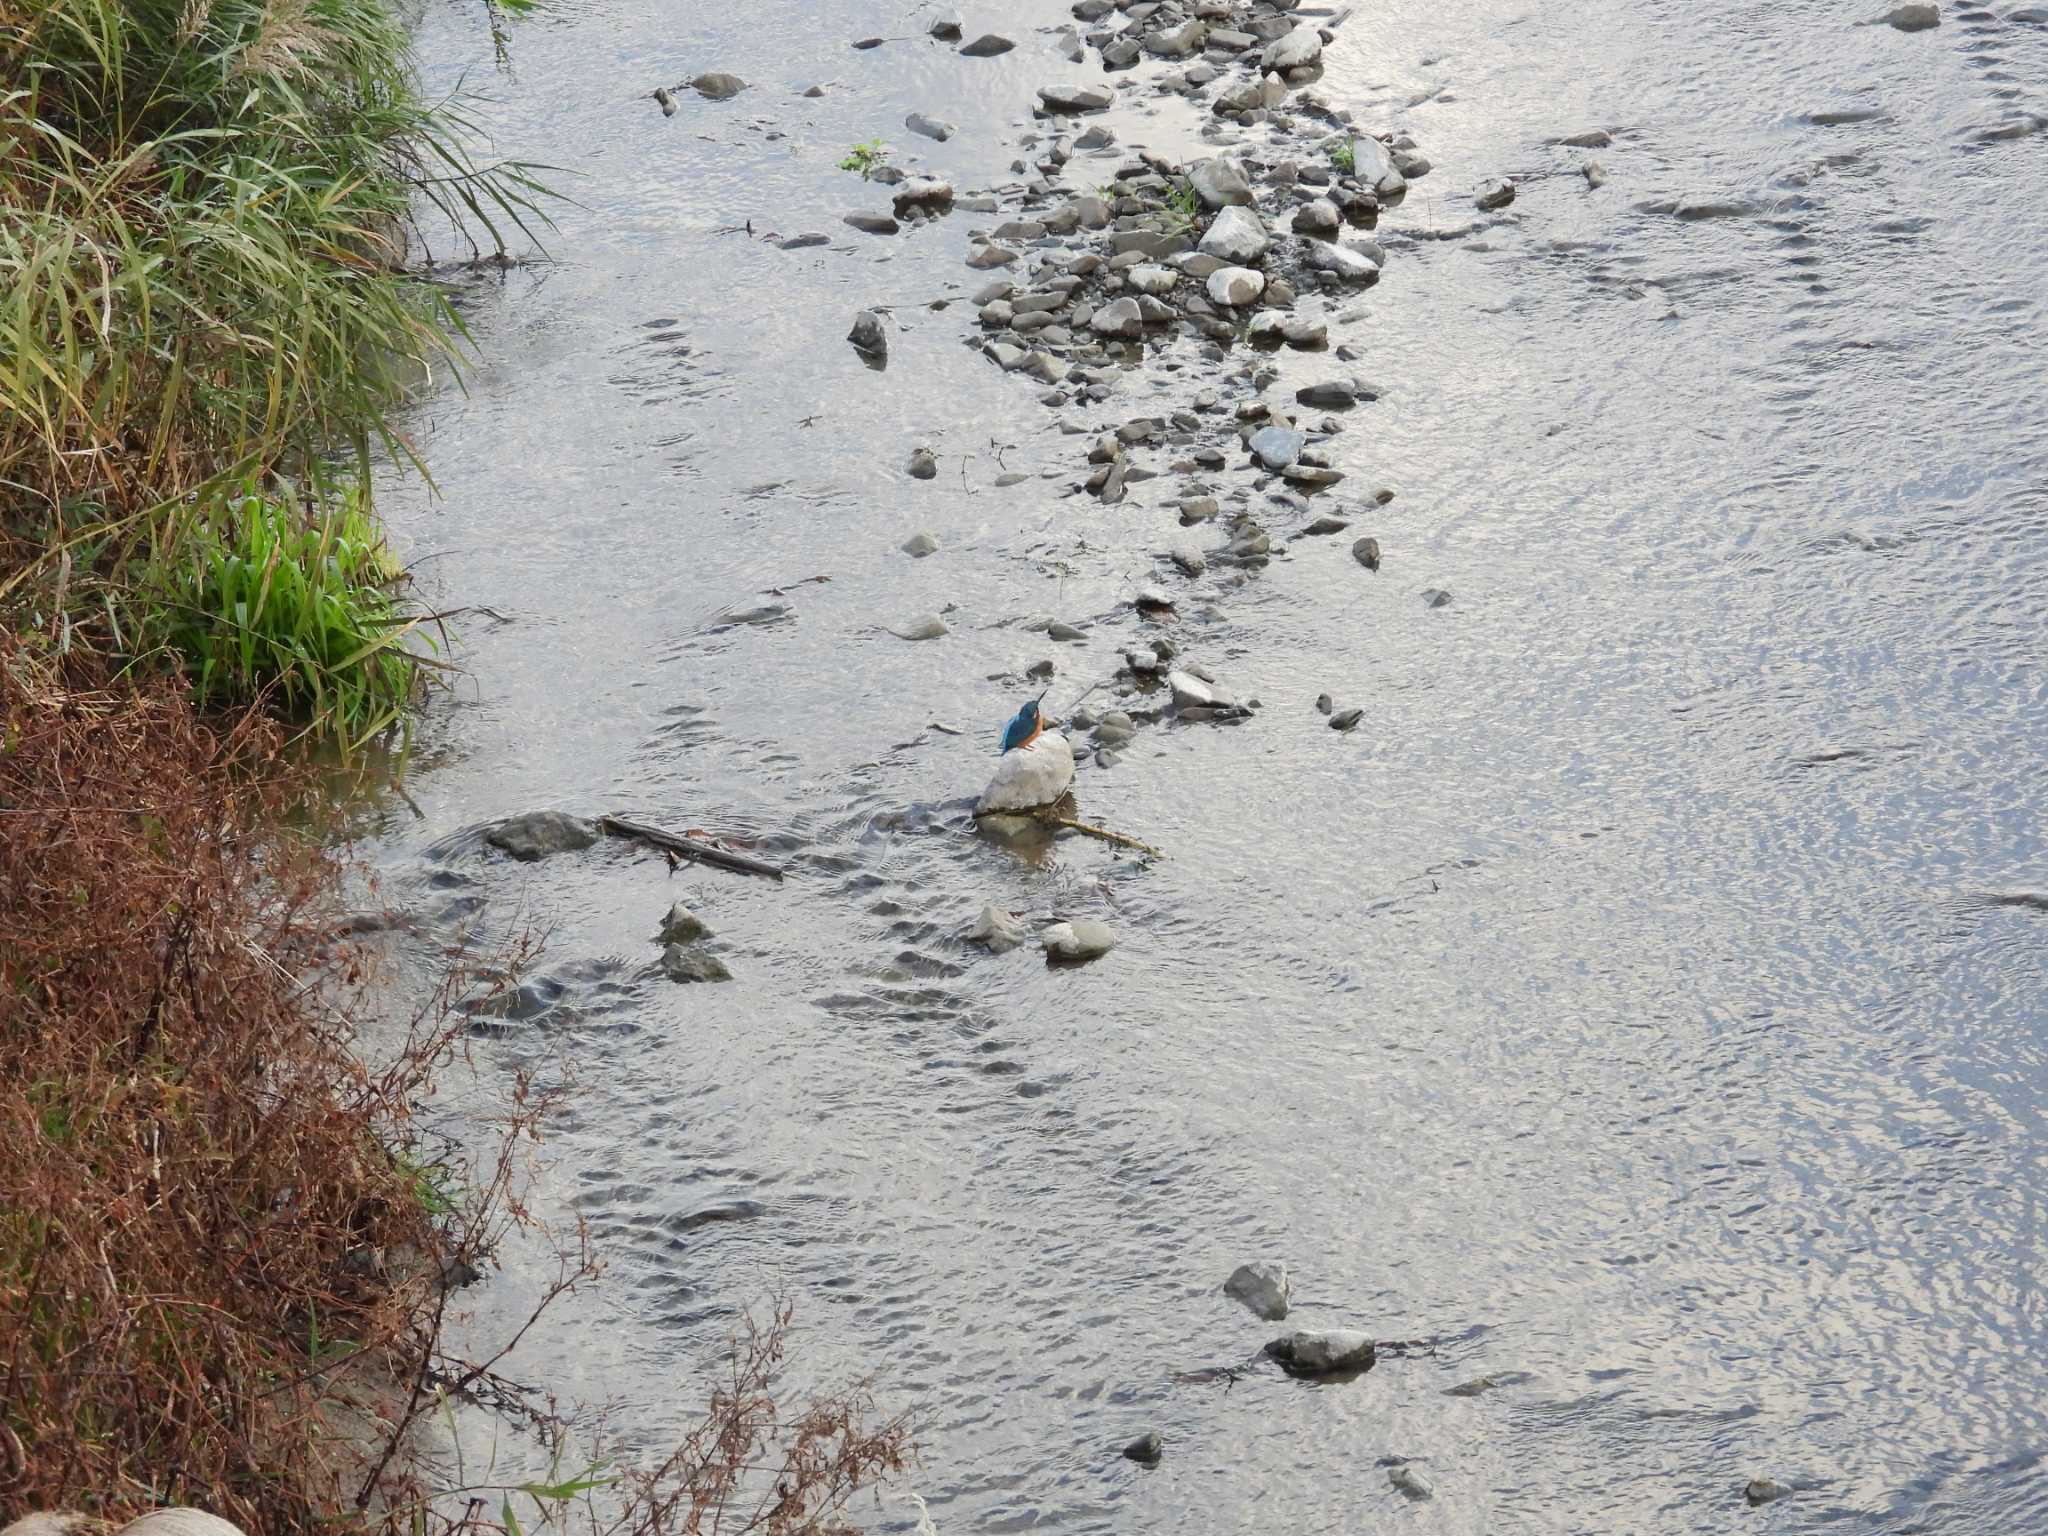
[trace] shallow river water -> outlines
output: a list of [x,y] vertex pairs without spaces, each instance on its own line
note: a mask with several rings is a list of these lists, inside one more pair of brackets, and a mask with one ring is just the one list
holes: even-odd
[[[897,0],[664,5],[567,0],[516,29],[501,72],[469,7],[429,8],[418,36],[430,81],[483,87],[496,148],[566,172],[550,262],[461,281],[483,367],[411,420],[441,495],[392,484],[393,540],[459,622],[462,681],[431,710],[406,786],[367,829],[386,897],[435,933],[547,931],[537,981],[557,1006],[473,1042],[487,1081],[525,1065],[579,1079],[540,1205],[586,1218],[610,1271],[512,1374],[605,1402],[629,1440],[653,1447],[689,1421],[738,1308],[786,1292],[806,1380],[873,1373],[883,1404],[923,1415],[921,1491],[941,1531],[2048,1532],[2048,966],[2048,313],[2048,11],[1964,3],[1928,33],[1860,26],[1881,0],[1592,0],[1574,5],[1378,0],[1338,29],[1320,91],[1366,128],[1410,131],[1436,168],[1381,218],[1385,278],[1327,311],[1380,394],[1332,445],[1353,478],[1320,498],[1386,551],[1376,576],[1338,539],[1300,539],[1249,580],[1165,577],[1172,475],[1109,507],[1070,492],[1090,432],[1185,399],[1205,363],[1181,340],[1104,404],[1051,412],[970,348],[968,244],[974,213],[878,239],[839,222],[888,198],[835,163],[872,137],[971,189],[1010,183],[1035,86],[1101,75],[1050,53],[1063,4],[967,2],[966,26],[1019,39],[1002,58],[960,59]],[[1165,850],[1155,863],[1072,839],[1033,859],[976,836],[963,820],[1033,661],[1056,662],[1051,706],[1109,702],[1135,584],[1156,577],[1185,590],[1174,638],[1264,707],[1244,724],[1148,727],[1116,767],[1081,774],[1083,813]],[[1217,1293],[1234,1265],[1266,1255],[1292,1266],[1298,1320],[1438,1343],[1345,1383],[1177,1378],[1246,1360],[1275,1331]],[[616,842],[526,867],[482,848],[491,821],[545,805],[745,836],[792,869],[784,884],[686,868]],[[1119,947],[1079,970],[964,942],[981,904],[1108,920]],[[708,920],[736,980],[712,987],[642,980],[659,914],[680,899]],[[1120,150],[1065,177],[1083,192],[1140,143],[1192,156],[1205,111],[1145,86],[1112,115]],[[645,93],[711,69],[752,87],[664,118]],[[887,371],[868,370],[842,337],[866,306],[895,305]],[[485,1319],[519,1316],[539,1276],[517,1264],[474,1295]],[[1274,399],[1335,370],[1330,355],[1280,353]],[[1597,191],[1558,137],[1610,129]],[[1500,174],[1521,187],[1504,216],[1475,215],[1473,188]],[[1411,1458],[1436,1488],[1418,1504],[1388,1485],[1388,1460]],[[944,608],[948,636],[910,644],[888,627]],[[962,125],[945,145],[903,131],[914,108]],[[1752,1512],[1742,1485],[1765,1474],[1802,1491]],[[1326,690],[1365,719],[1340,735],[1311,705]],[[1147,1429],[1167,1440],[1154,1470],[1116,1455]],[[1047,616],[1090,628],[1074,645],[1024,627]],[[903,472],[919,444],[939,454],[935,481]],[[775,600],[778,622],[725,622]]]

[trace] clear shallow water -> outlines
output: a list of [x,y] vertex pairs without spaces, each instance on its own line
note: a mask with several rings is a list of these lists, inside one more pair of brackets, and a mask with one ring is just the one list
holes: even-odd
[[[886,199],[832,164],[877,134],[969,188],[1005,182],[1033,87],[1096,74],[1042,51],[1060,6],[967,15],[1024,43],[996,61],[906,41],[861,54],[849,39],[920,30],[894,7],[837,0],[685,15],[580,3],[520,29],[486,117],[502,149],[575,172],[552,264],[465,286],[486,366],[414,422],[444,495],[388,494],[395,536],[442,602],[495,608],[463,625],[464,684],[430,719],[409,792],[370,832],[388,898],[440,927],[545,925],[558,1012],[475,1042],[486,1077],[537,1061],[586,1087],[552,1144],[551,1202],[588,1219],[611,1274],[524,1363],[652,1446],[688,1420],[735,1309],[780,1288],[799,1304],[801,1370],[823,1380],[872,1371],[885,1402],[925,1413],[923,1491],[942,1529],[1440,1531],[2048,1531],[2044,1230],[2048,457],[2042,398],[2048,163],[2048,115],[2048,30],[2014,6],[1952,8],[1932,34],[1857,27],[1859,5],[1502,7],[1396,0],[1342,26],[1322,91],[1368,127],[1410,130],[1437,167],[1381,225],[1387,275],[1332,316],[1384,393],[1334,444],[1350,490],[1392,486],[1392,504],[1350,513],[1387,551],[1376,579],[1336,540],[1307,539],[1243,584],[1205,578],[1176,637],[1265,710],[1243,727],[1157,727],[1079,790],[1086,814],[1169,850],[1144,870],[1086,843],[1023,861],[925,808],[975,792],[1029,662],[1056,659],[1058,703],[1114,672],[1133,586],[1178,539],[1165,476],[1112,509],[1066,496],[1085,444],[962,343],[973,312],[922,306],[981,285],[961,264],[974,214],[882,241],[837,222]],[[527,869],[483,857],[481,826],[542,804],[755,834],[796,872],[784,886],[665,867],[618,844]],[[1443,1343],[1340,1386],[1173,1379],[1247,1358],[1272,1331],[1215,1293],[1234,1264],[1269,1253],[1293,1265],[1299,1318]],[[1078,972],[961,942],[982,902],[1107,918],[1120,947]],[[636,981],[661,911],[680,898],[708,918],[739,980],[713,989]],[[1064,413],[1090,430],[1186,400],[1203,365],[1184,342],[1105,407]],[[431,76],[491,78],[473,17],[451,9],[421,27]],[[1199,119],[1169,98],[1114,117],[1124,143],[1191,153]],[[709,68],[755,88],[664,120],[642,93]],[[890,368],[871,374],[840,339],[858,307],[896,304]],[[1508,216],[1457,239],[1478,182],[1506,172],[1522,185]],[[1597,192],[1554,138],[1611,129]],[[1437,1497],[1410,1505],[1375,1462],[1419,1457]],[[951,602],[948,638],[906,645],[883,627]],[[1739,1490],[1760,1473],[1818,1487],[1753,1513]],[[539,1277],[514,1267],[479,1302],[515,1317]],[[1277,398],[1342,364],[1284,353]],[[774,625],[722,625],[772,587],[792,613]],[[944,146],[897,127],[913,107],[962,123]],[[1309,706],[1325,689],[1367,718],[1340,737]],[[1073,647],[1022,630],[1039,616],[1097,622]],[[1169,1449],[1149,1473],[1114,1452],[1151,1428]],[[1505,1371],[1530,1380],[1474,1399],[1443,1389]],[[793,253],[729,228],[834,238]],[[942,456],[934,483],[901,472],[920,442]],[[913,563],[895,545],[924,527],[942,552]]]

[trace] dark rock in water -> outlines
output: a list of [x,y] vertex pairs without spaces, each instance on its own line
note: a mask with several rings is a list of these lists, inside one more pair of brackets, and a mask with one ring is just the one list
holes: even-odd
[[675,98],[667,88],[657,88],[652,94],[665,117],[671,117],[675,115],[678,109],[678,104]]
[[1157,1432],[1149,1432],[1123,1447],[1122,1454],[1127,1459],[1146,1465],[1157,1464],[1163,1453],[1163,1439]]
[[747,83],[735,75],[721,72],[712,72],[699,75],[688,83],[707,99],[718,100],[729,99],[747,88]]
[[1449,605],[1452,600],[1451,595],[1448,591],[1440,589],[1425,589],[1421,596],[1427,608],[1434,609],[1441,608]]
[[1330,728],[1340,732],[1349,732],[1357,727],[1362,718],[1362,709],[1354,708],[1332,715],[1329,722]]
[[1797,1490],[1766,1476],[1752,1479],[1745,1487],[1745,1497],[1752,1506],[1761,1506],[1790,1496]]
[[1011,51],[1016,45],[1011,39],[989,32],[960,47],[959,54],[969,57],[994,57]]
[[1361,538],[1354,543],[1352,550],[1355,559],[1367,568],[1376,571],[1380,568],[1381,558],[1381,551],[1376,538],[1368,536]]
[[906,128],[910,131],[944,143],[957,132],[957,125],[934,118],[922,112],[911,112],[906,119]]
[[668,944],[688,945],[710,937],[712,932],[702,919],[678,902],[672,906],[664,917],[656,941]]
[[798,250],[829,245],[831,237],[819,232],[810,232],[787,238],[778,243],[782,250]]
[[1505,208],[1515,201],[1516,190],[1512,181],[1502,179],[1489,182],[1482,187],[1475,200],[1479,211],[1490,212]]
[[846,215],[843,220],[846,224],[862,232],[880,235],[892,235],[899,232],[901,225],[895,218],[888,215],[856,212]]
[[1291,1294],[1291,1284],[1285,1264],[1266,1261],[1255,1261],[1237,1267],[1223,1285],[1224,1293],[1241,1303],[1264,1321],[1279,1321],[1287,1316]]
[[1358,392],[1355,384],[1347,380],[1328,380],[1309,385],[1297,390],[1296,398],[1298,403],[1318,408],[1348,408],[1357,402]]
[[1302,536],[1325,536],[1343,532],[1348,529],[1349,523],[1344,519],[1331,515],[1323,515],[1302,530]]
[[1457,1397],[1478,1397],[1489,1391],[1525,1383],[1533,1379],[1531,1373],[1520,1371],[1508,1371],[1480,1377],[1453,1386],[1445,1390],[1445,1395]]
[[1408,1464],[1402,1463],[1389,1468],[1388,1476],[1390,1485],[1410,1499],[1418,1502],[1430,1499],[1433,1495],[1433,1486],[1424,1475]]
[[670,944],[665,947],[660,962],[660,969],[670,980],[680,983],[719,982],[732,980],[732,974],[724,962],[701,947]]
[[921,480],[930,480],[935,478],[938,472],[935,454],[928,448],[920,447],[913,452],[908,465],[908,472],[913,478]]
[[887,352],[887,337],[882,318],[875,311],[863,311],[856,319],[847,337],[857,351],[868,357],[885,357]]
[[1330,694],[1324,693],[1318,695],[1314,703],[1314,708],[1323,715],[1328,716],[1333,713],[1334,704]]
[[1272,1341],[1264,1346],[1264,1352],[1292,1372],[1299,1374],[1321,1374],[1343,1370],[1368,1369],[1376,1362],[1376,1344],[1369,1335],[1357,1330],[1302,1330]]
[[932,38],[943,41],[958,41],[963,33],[962,19],[957,12],[948,12],[932,20],[927,29],[927,33]]
[[882,46],[886,39],[879,37],[869,37],[854,41],[850,46],[857,51],[866,51]]
[[594,823],[559,811],[545,810],[523,814],[501,823],[485,836],[488,844],[520,861],[535,861],[557,853],[588,848],[596,842],[599,831]]
[[1902,32],[1915,32],[1934,28],[1939,25],[1939,13],[1938,6],[1925,0],[1917,0],[1917,2],[1900,5],[1878,19],[1881,23],[1889,25]]
[[996,954],[1006,953],[1022,944],[1029,935],[1024,921],[994,903],[985,904],[976,922],[967,935],[969,940],[983,945]]
[[1114,934],[1107,924],[1094,919],[1080,918],[1065,922],[1055,923],[1043,931],[1040,937],[1049,962],[1077,963],[1097,958],[1109,952],[1115,945]]
[[1562,138],[1558,142],[1563,146],[1581,148],[1608,148],[1612,142],[1611,134],[1604,130],[1592,130]]

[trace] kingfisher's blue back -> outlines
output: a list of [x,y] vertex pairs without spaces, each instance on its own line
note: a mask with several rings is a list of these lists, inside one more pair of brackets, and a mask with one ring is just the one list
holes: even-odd
[[1011,720],[1004,730],[999,748],[999,756],[1026,744],[1034,738],[1039,729],[1039,716],[1038,701],[1034,700],[1026,703]]

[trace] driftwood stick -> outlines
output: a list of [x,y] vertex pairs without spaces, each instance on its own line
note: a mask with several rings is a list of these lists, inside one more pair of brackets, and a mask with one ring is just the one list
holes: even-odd
[[738,872],[763,876],[779,880],[784,879],[785,871],[778,866],[716,846],[705,841],[675,834],[617,815],[605,815],[598,818],[601,829],[611,835],[638,839],[684,859],[711,864]]
[[1116,832],[1075,819],[1042,813],[1038,819],[1050,825],[1079,832],[1115,845],[1139,851],[1158,858],[1165,857],[1161,851],[1143,842]]

